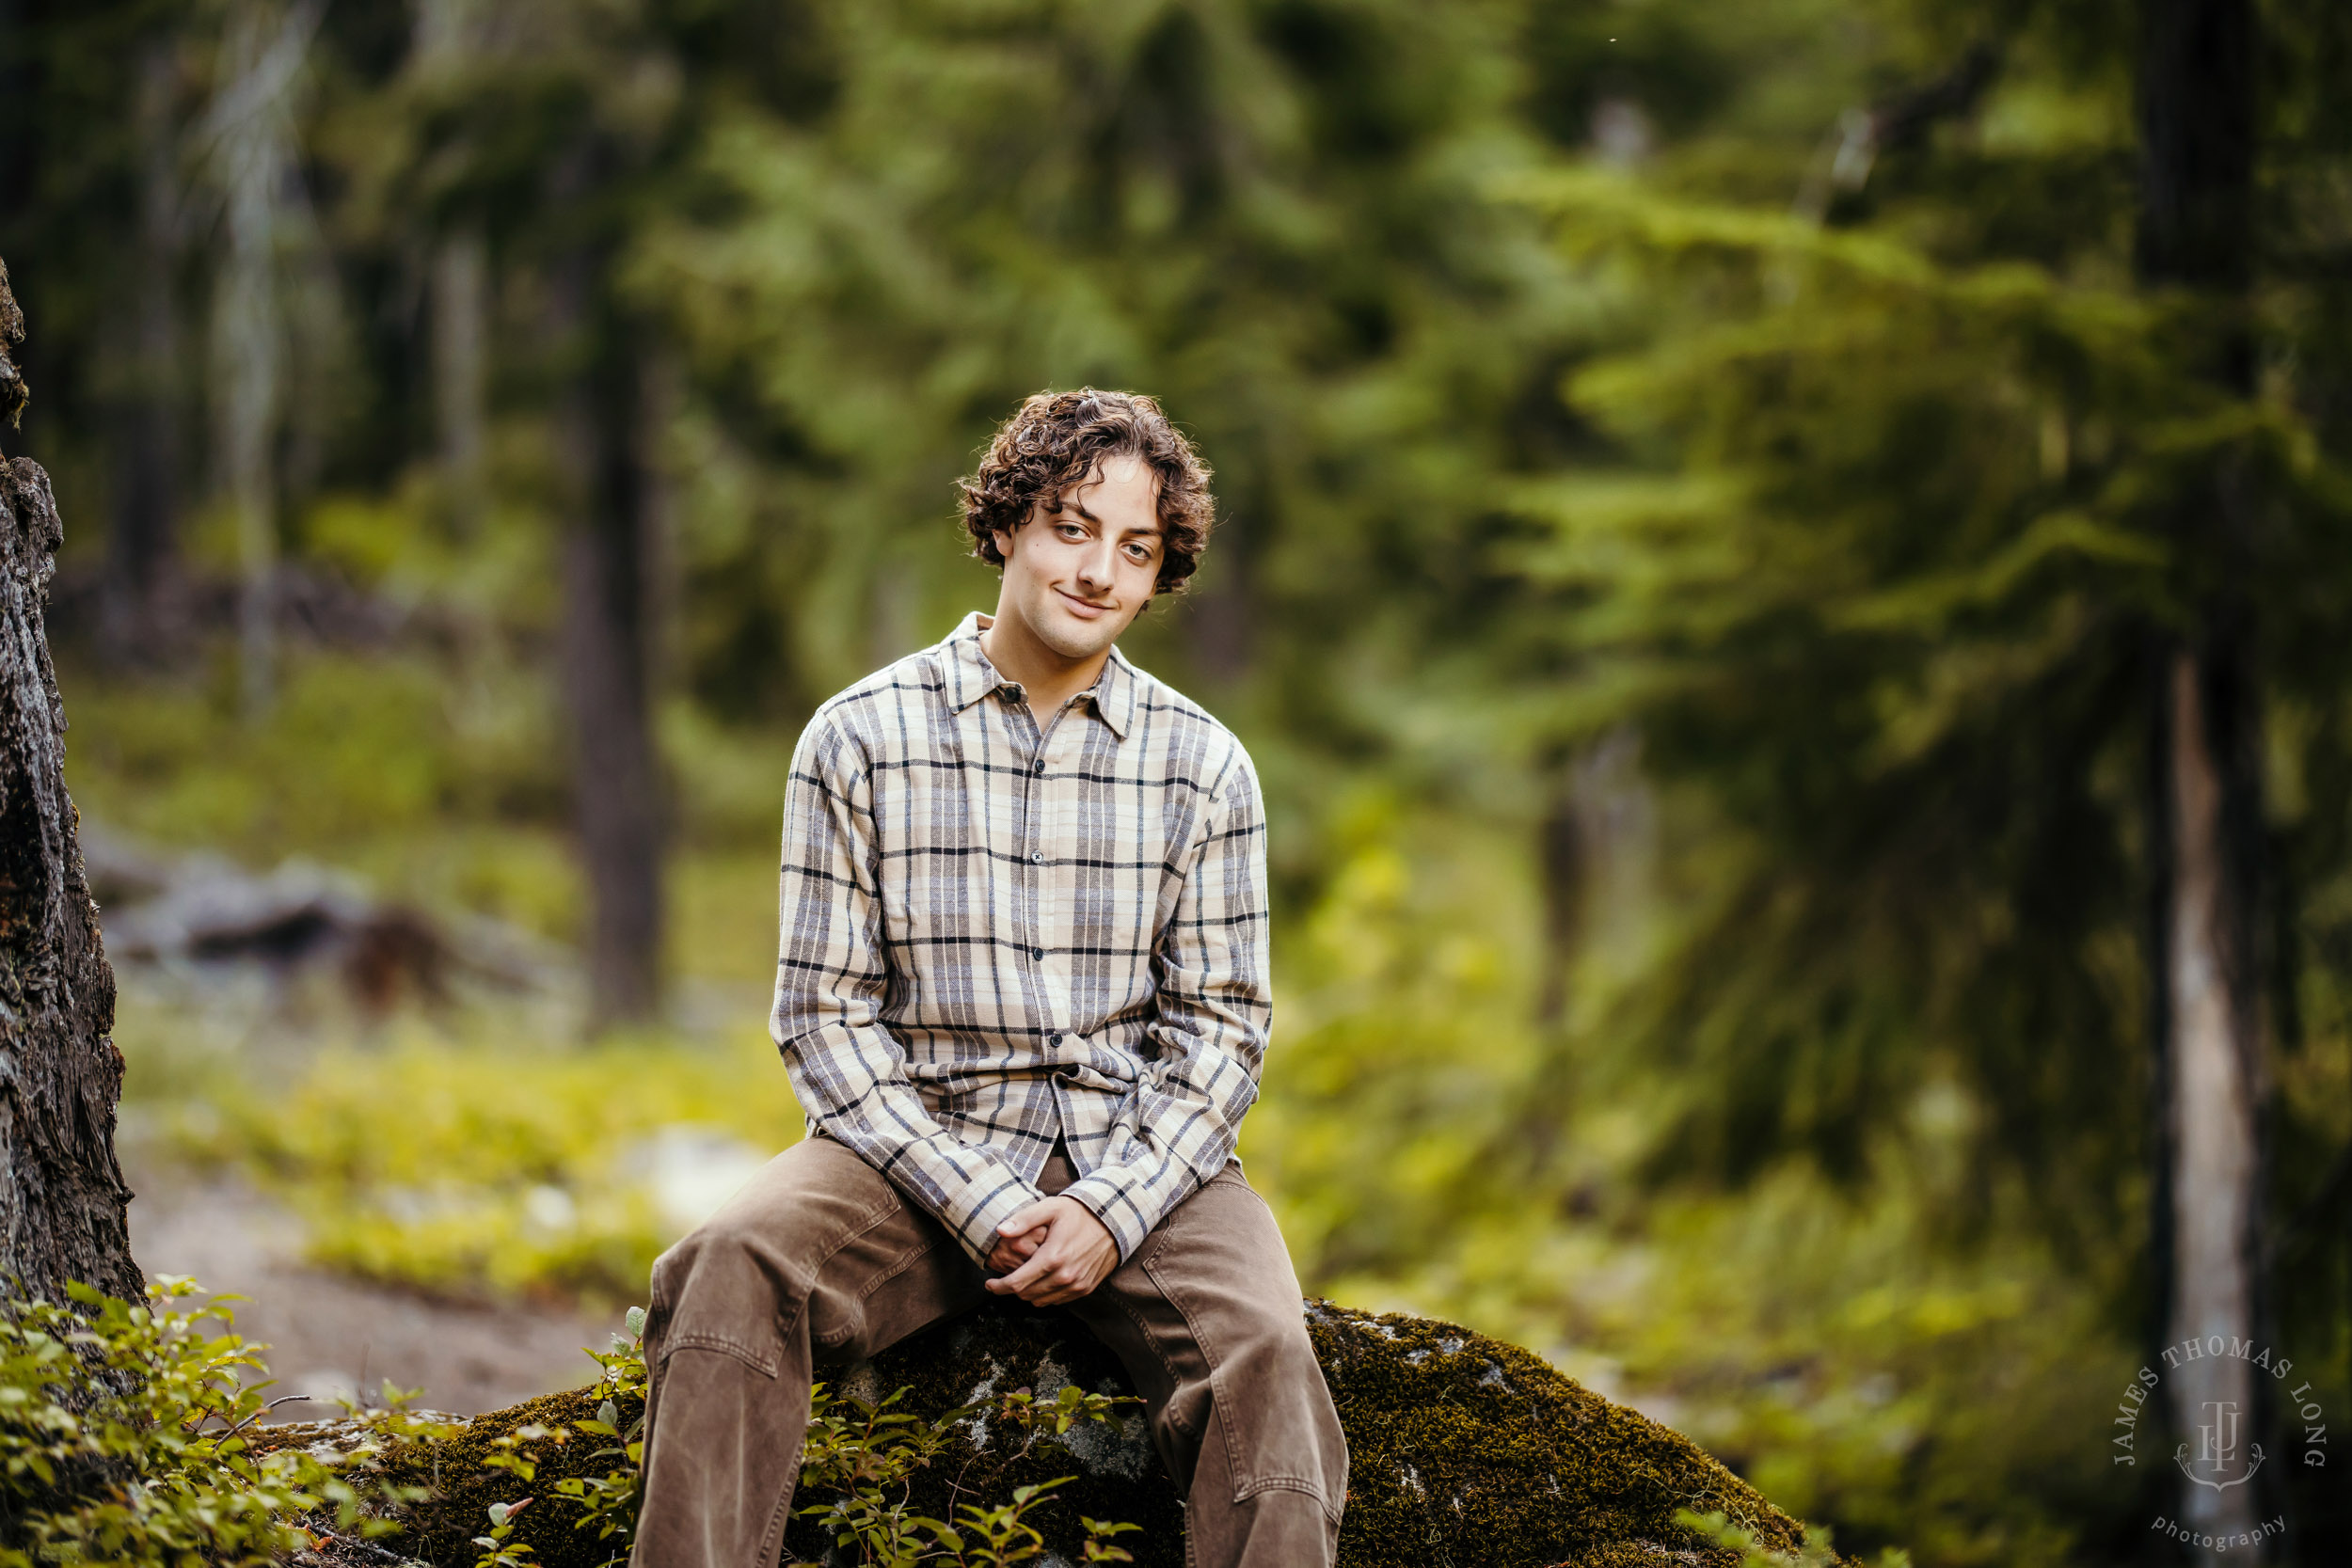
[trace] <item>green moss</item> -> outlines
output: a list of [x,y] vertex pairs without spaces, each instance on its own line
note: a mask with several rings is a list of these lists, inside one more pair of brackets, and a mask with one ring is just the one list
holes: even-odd
[[1803,1528],[1683,1435],[1592,1393],[1526,1351],[1437,1320],[1359,1313],[1316,1302],[1310,1307],[1310,1328],[1349,1438],[1351,1481],[1339,1560],[1351,1568],[1393,1568],[1440,1564],[1607,1568],[1670,1561],[1736,1568],[1739,1554],[1716,1548],[1673,1521],[1677,1510],[1721,1511],[1770,1550],[1794,1551]]
[[[1314,1301],[1308,1323],[1351,1445],[1351,1484],[1339,1560],[1347,1568],[1652,1568],[1661,1563],[1737,1568],[1739,1558],[1673,1522],[1677,1511],[1721,1512],[1770,1551],[1794,1552],[1803,1528],[1683,1435],[1590,1392],[1530,1353],[1440,1321],[1359,1312]],[[1182,1509],[1145,1436],[1138,1410],[1111,1432],[1097,1426],[1029,1443],[1003,1426],[978,1423],[914,1482],[915,1511],[949,1518],[960,1504],[1002,1501],[1018,1486],[1063,1476],[1077,1477],[1037,1519],[1057,1552],[1075,1560],[1081,1514],[1136,1523],[1143,1531],[1121,1539],[1144,1568],[1182,1563]],[[532,1424],[553,1429],[595,1415],[595,1397],[584,1390],[548,1396],[473,1419],[453,1441],[411,1445],[391,1460],[399,1478],[438,1485],[437,1501],[416,1511],[399,1547],[441,1564],[470,1563],[488,1504],[530,1495],[540,1499],[516,1518],[516,1531],[548,1568],[597,1568],[612,1553],[550,1490],[557,1478],[604,1471],[600,1439],[527,1442],[541,1466],[531,1484],[482,1465],[502,1437]],[[1069,1315],[994,1303],[898,1345],[868,1365],[831,1370],[834,1386],[868,1401],[906,1388],[900,1408],[926,1417],[1024,1386],[1045,1398],[1069,1383],[1094,1392],[1130,1392],[1118,1361]],[[828,1544],[806,1519],[793,1520],[787,1560],[822,1560]],[[795,1509],[826,1501],[804,1492]]]

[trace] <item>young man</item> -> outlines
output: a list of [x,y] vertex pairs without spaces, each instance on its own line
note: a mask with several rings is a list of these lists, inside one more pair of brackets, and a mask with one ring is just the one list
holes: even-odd
[[994,1293],[1069,1309],[1120,1355],[1143,1397],[1156,1450],[1186,1497],[1187,1561],[1204,1568],[1307,1568],[1332,1562],[1346,1479],[1345,1443],[1304,1327],[1299,1288],[1277,1227],[1232,1158],[1240,1120],[1255,1098],[1269,1016],[1263,813],[1250,761],[1233,736],[1200,708],[1126,661],[1113,644],[1156,594],[1179,589],[1194,569],[1212,522],[1205,467],[1149,398],[1091,390],[1030,398],[998,433],[962,498],[977,552],[1004,573],[997,610],[836,695],[811,719],[793,761],[785,806],[779,969],[771,1027],[813,1130],[655,1265],[645,1349],[653,1378],[636,1568],[774,1568],[797,1474],[814,1366],[855,1361]]

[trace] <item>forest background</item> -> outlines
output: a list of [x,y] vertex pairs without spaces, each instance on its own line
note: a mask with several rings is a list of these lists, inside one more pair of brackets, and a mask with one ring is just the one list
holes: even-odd
[[[707,1190],[801,1131],[764,1025],[781,783],[800,723],[823,696],[993,600],[953,520],[951,483],[1020,395],[1086,383],[1152,390],[1216,466],[1223,524],[1194,590],[1140,623],[1128,651],[1233,725],[1261,766],[1271,820],[1279,1023],[1243,1151],[1316,1293],[1445,1315],[1521,1342],[1697,1437],[1789,1511],[1935,1565],[2155,1560],[2170,1465],[2116,1464],[2116,1400],[2166,1335],[2173,1213],[2161,903],[2182,864],[2166,827],[2169,649],[2220,670],[2247,743],[2222,759],[2248,946],[2262,1323],[2330,1411],[2352,1411],[2352,15],[2322,0],[2251,8],[2245,194],[2220,266],[2163,265],[2148,220],[2149,5],[1950,0],[192,0],[68,5],[0,6],[0,246],[31,325],[21,449],[51,469],[69,526],[53,613],[75,791],[121,980],[127,1137],[148,1168],[232,1175],[298,1213],[315,1264],[408,1291],[605,1307],[627,1301]],[[2326,1472],[2272,1474],[2299,1560],[2335,1560],[2352,1524]]]

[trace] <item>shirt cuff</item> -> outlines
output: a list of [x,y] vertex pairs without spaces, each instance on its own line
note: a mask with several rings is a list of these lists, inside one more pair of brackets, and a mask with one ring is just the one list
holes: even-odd
[[999,1189],[983,1204],[962,1219],[961,1225],[948,1227],[970,1256],[985,1268],[998,1240],[997,1228],[1022,1211],[1041,1199],[1041,1195],[1035,1191],[1018,1187],[1005,1187]]
[[1153,1189],[1169,1177],[1168,1167],[1143,1168],[1128,1165],[1103,1168],[1069,1185],[1059,1196],[1074,1199],[1095,1215],[1111,1234],[1122,1263],[1131,1258],[1155,1226],[1195,1182],[1166,1196]]

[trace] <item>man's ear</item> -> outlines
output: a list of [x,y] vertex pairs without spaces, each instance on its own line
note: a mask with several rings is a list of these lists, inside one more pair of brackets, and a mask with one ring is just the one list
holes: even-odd
[[1013,531],[998,528],[991,530],[991,538],[999,554],[1000,560],[1009,561],[1012,552]]

